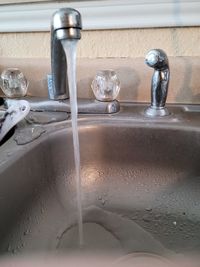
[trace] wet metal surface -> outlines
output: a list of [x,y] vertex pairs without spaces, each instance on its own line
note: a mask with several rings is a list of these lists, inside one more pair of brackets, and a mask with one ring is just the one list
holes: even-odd
[[[122,107],[120,113],[110,116],[81,116],[79,120],[79,129],[81,160],[81,171],[83,194],[83,217],[86,234],[87,248],[92,248],[94,243],[107,250],[116,250],[121,255],[138,251],[163,255],[169,252],[186,254],[200,251],[200,117],[198,112],[187,112],[181,107],[170,106],[171,117],[153,120],[143,116],[144,106],[127,104]],[[70,249],[76,249],[76,202],[72,138],[71,126],[70,121],[66,121],[44,126],[45,131],[41,136],[30,143],[18,146],[12,138],[1,147],[0,182],[0,250],[2,254],[26,254],[27,252],[60,251],[66,252]]]
[[46,130],[41,126],[36,126],[32,127],[29,127],[22,129],[19,130],[15,136],[14,139],[18,145],[22,145],[27,144],[39,138]]

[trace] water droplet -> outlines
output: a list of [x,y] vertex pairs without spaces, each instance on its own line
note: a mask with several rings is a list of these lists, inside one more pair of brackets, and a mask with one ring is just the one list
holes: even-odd
[[143,219],[144,222],[150,222],[150,220],[148,216],[146,215],[144,215],[142,219]]
[[105,199],[102,199],[101,202],[102,205],[105,205],[106,202]]
[[16,254],[17,250],[16,249],[12,249],[12,254]]
[[155,214],[155,219],[160,219],[161,218],[161,214]]
[[28,228],[25,232],[24,230],[24,233],[23,233],[25,237],[27,235],[31,232]]
[[148,207],[147,206],[146,211],[147,211],[151,212],[152,210],[152,208]]
[[137,216],[135,215],[136,216],[132,216],[131,219],[133,220],[137,220]]
[[33,128],[29,127],[25,129],[20,130],[17,135],[16,135],[14,139],[18,145],[23,145],[31,142],[38,138],[44,133],[47,131],[42,127],[40,126],[36,126]]

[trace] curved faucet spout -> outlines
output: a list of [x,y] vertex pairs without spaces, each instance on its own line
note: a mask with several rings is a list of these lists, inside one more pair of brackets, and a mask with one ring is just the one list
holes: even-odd
[[67,75],[67,62],[66,58],[61,41],[65,39],[81,39],[81,31],[82,27],[81,16],[77,10],[69,8],[64,8],[57,11],[53,14],[51,25],[51,60],[52,82],[52,92],[50,96],[51,99],[56,100],[66,99],[69,98],[68,80]]

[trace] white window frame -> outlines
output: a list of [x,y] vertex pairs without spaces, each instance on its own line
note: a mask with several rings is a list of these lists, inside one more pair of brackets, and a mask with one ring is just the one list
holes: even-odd
[[83,30],[112,29],[139,28],[164,27],[200,26],[200,0],[105,0],[101,1],[91,1],[61,2],[35,3],[0,5],[0,32],[25,32],[50,31],[50,20],[53,13],[58,9],[64,7],[71,7],[80,11],[82,15],[83,26]]

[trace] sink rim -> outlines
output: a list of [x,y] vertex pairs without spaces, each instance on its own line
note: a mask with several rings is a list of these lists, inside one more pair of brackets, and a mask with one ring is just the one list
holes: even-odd
[[[152,129],[158,129],[175,130],[187,132],[191,132],[200,133],[200,122],[199,118],[200,114],[196,111],[198,106],[200,111],[200,105],[180,105],[173,104],[169,105],[169,109],[171,108],[173,112],[171,116],[169,116],[158,118],[148,118],[144,116],[144,110],[147,105],[143,103],[131,103],[127,102],[125,103],[121,103],[121,109],[118,113],[110,115],[101,114],[99,115],[91,115],[83,114],[79,115],[78,122],[79,131],[87,127],[97,126],[111,127],[113,126],[118,127],[122,127]],[[0,163],[0,172],[14,160],[18,159],[22,156],[28,151],[40,144],[44,141],[56,135],[60,132],[71,132],[71,119],[68,120],[44,125],[40,125],[45,129],[45,132],[38,138],[27,144],[21,145],[17,145],[14,139],[18,135],[20,131],[29,127],[33,127],[38,126],[35,124],[24,124],[18,127],[12,137],[0,147],[1,162]],[[194,113],[190,111],[194,109]]]

